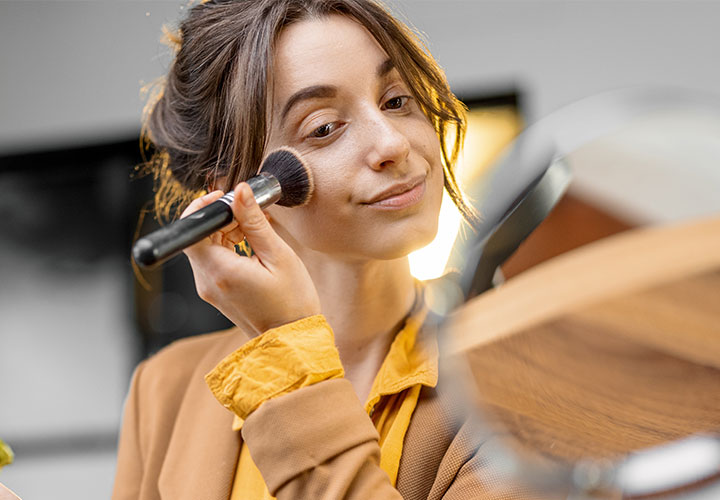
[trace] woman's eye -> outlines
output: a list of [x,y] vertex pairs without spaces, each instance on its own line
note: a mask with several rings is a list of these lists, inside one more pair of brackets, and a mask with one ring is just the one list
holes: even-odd
[[399,109],[403,107],[406,103],[409,98],[408,96],[399,96],[390,99],[383,104],[384,109]]
[[327,123],[315,129],[310,135],[310,137],[318,138],[322,138],[328,136],[334,129],[334,123]]

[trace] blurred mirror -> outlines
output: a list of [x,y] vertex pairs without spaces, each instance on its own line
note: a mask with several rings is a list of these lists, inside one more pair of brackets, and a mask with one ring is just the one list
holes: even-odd
[[[482,182],[484,227],[456,244],[453,264],[461,269],[459,282],[434,291],[436,310],[440,315],[457,306],[444,320],[445,389],[456,394],[477,417],[483,455],[489,492],[510,498],[718,498],[720,490],[720,334],[720,122],[720,107],[716,98],[665,91],[635,89],[598,96],[572,105],[525,130]],[[501,232],[519,236],[515,249],[556,247],[545,261],[517,268],[502,285],[479,287],[468,278],[479,273],[477,266],[509,264],[482,257],[493,250],[493,239]],[[512,217],[511,204],[532,214],[529,195],[560,160],[574,176],[555,185],[558,219],[553,212],[539,225],[525,217]],[[608,223],[607,234],[588,242],[569,234],[586,225]],[[573,206],[562,208],[561,196],[575,198]],[[553,151],[543,166],[541,151]],[[546,216],[547,203],[537,208]],[[522,224],[533,226],[523,233]],[[568,212],[581,218],[573,221]]]

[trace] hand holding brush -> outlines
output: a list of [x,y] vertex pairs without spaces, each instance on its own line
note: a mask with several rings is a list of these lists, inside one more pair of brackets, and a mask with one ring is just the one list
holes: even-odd
[[[233,222],[232,206],[235,193],[231,191],[209,205],[151,233],[138,239],[133,248],[133,258],[142,267],[155,267],[183,250]],[[288,148],[282,148],[274,151],[268,155],[262,164],[257,175],[247,181],[261,210],[275,203],[288,207],[303,205],[309,201],[313,190],[313,183],[310,170],[294,151]]]

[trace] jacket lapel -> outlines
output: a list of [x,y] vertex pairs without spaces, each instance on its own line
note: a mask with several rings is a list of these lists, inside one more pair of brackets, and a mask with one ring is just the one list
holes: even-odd
[[204,380],[204,376],[224,357],[233,351],[245,341],[245,336],[241,335],[230,335],[205,355],[195,369],[187,388],[173,429],[166,456],[159,478],[159,490],[162,499],[181,500],[228,500],[231,490],[241,443],[241,433],[232,430],[233,414],[223,407],[211,393]]

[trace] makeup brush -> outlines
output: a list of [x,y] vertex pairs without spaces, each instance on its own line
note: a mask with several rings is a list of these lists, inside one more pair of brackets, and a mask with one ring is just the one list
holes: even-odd
[[[134,260],[142,267],[154,267],[177,254],[187,247],[199,241],[233,221],[233,215],[231,207],[234,197],[234,191],[230,191],[211,204],[189,215],[138,239],[134,245],[132,252]],[[257,175],[247,180],[259,205],[263,209],[275,203],[288,207],[299,206],[308,202],[313,192],[313,182],[310,170],[296,152],[289,148],[280,148],[269,154],[263,162]]]

